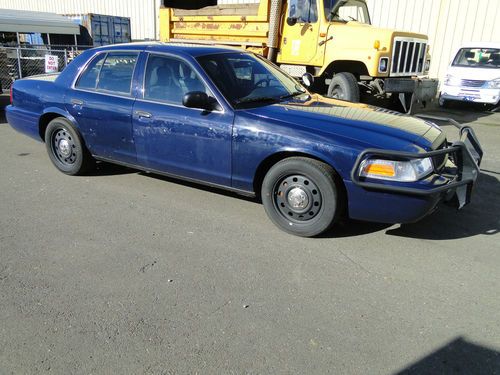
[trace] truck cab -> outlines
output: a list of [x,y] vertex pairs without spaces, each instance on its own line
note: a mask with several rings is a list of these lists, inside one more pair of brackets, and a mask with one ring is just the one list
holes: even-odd
[[[223,4],[207,6],[201,2],[200,9],[179,9],[181,2],[164,0],[166,7],[160,10],[161,40],[201,43],[237,45],[264,55],[294,77],[301,77],[306,73],[314,76],[314,83],[310,89],[326,96],[355,102],[368,101],[372,98],[390,98],[400,101],[405,111],[410,112],[416,102],[426,103],[436,97],[438,81],[427,78],[430,62],[428,39],[426,35],[371,26],[369,11],[365,0],[272,0],[234,4]],[[168,8],[169,3],[177,8]]]

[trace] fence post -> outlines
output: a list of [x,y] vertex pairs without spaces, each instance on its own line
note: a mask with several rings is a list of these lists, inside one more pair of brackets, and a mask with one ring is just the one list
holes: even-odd
[[18,71],[18,78],[21,79],[22,77],[22,72],[21,55],[21,50],[20,48],[16,48],[17,53]]
[[65,68],[68,64],[68,57],[67,50],[65,47],[64,52],[64,58]]

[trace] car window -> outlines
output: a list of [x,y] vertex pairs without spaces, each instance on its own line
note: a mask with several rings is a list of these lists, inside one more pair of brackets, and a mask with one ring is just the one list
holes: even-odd
[[76,87],[80,88],[91,89],[95,89],[97,85],[97,80],[98,76],[106,55],[107,54],[103,53],[95,57],[90,63],[78,81]]
[[265,60],[248,53],[237,53],[225,53],[201,56],[198,60],[205,71],[222,93],[232,105],[238,105],[242,103],[254,101],[260,98],[273,98],[279,100],[281,97],[301,93],[306,91],[294,80]]
[[453,66],[469,67],[488,68],[500,68],[500,49],[490,48],[462,48],[458,53],[453,62]]
[[108,53],[106,58],[100,71],[99,77],[97,85],[97,89],[120,93],[130,93],[131,89],[131,83],[135,66],[137,59],[137,53]]
[[147,63],[144,82],[144,99],[163,101],[181,105],[184,95],[189,92],[198,91],[204,92],[211,95],[199,77],[188,64],[180,60],[169,57],[157,55],[150,55]]

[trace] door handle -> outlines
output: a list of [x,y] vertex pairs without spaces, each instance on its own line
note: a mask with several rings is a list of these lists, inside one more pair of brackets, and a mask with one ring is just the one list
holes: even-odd
[[85,103],[81,100],[77,99],[71,99],[71,104],[75,106],[81,106]]
[[152,117],[151,113],[143,111],[135,111],[135,114],[139,117],[146,118],[150,118]]

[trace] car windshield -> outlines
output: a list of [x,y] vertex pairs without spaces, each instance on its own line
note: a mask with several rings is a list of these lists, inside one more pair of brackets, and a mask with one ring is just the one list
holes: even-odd
[[453,66],[465,67],[486,68],[500,68],[500,49],[492,48],[462,48],[457,54],[453,62]]
[[329,21],[339,21],[343,22],[356,21],[361,23],[370,24],[370,20],[367,6],[365,2],[361,0],[325,0],[324,5],[325,15]]
[[268,103],[276,102],[297,96],[298,97],[308,95],[306,90],[295,80],[264,59],[249,53],[236,53],[225,53],[202,56],[198,58],[199,63],[218,88],[230,103],[236,107],[250,106]]

